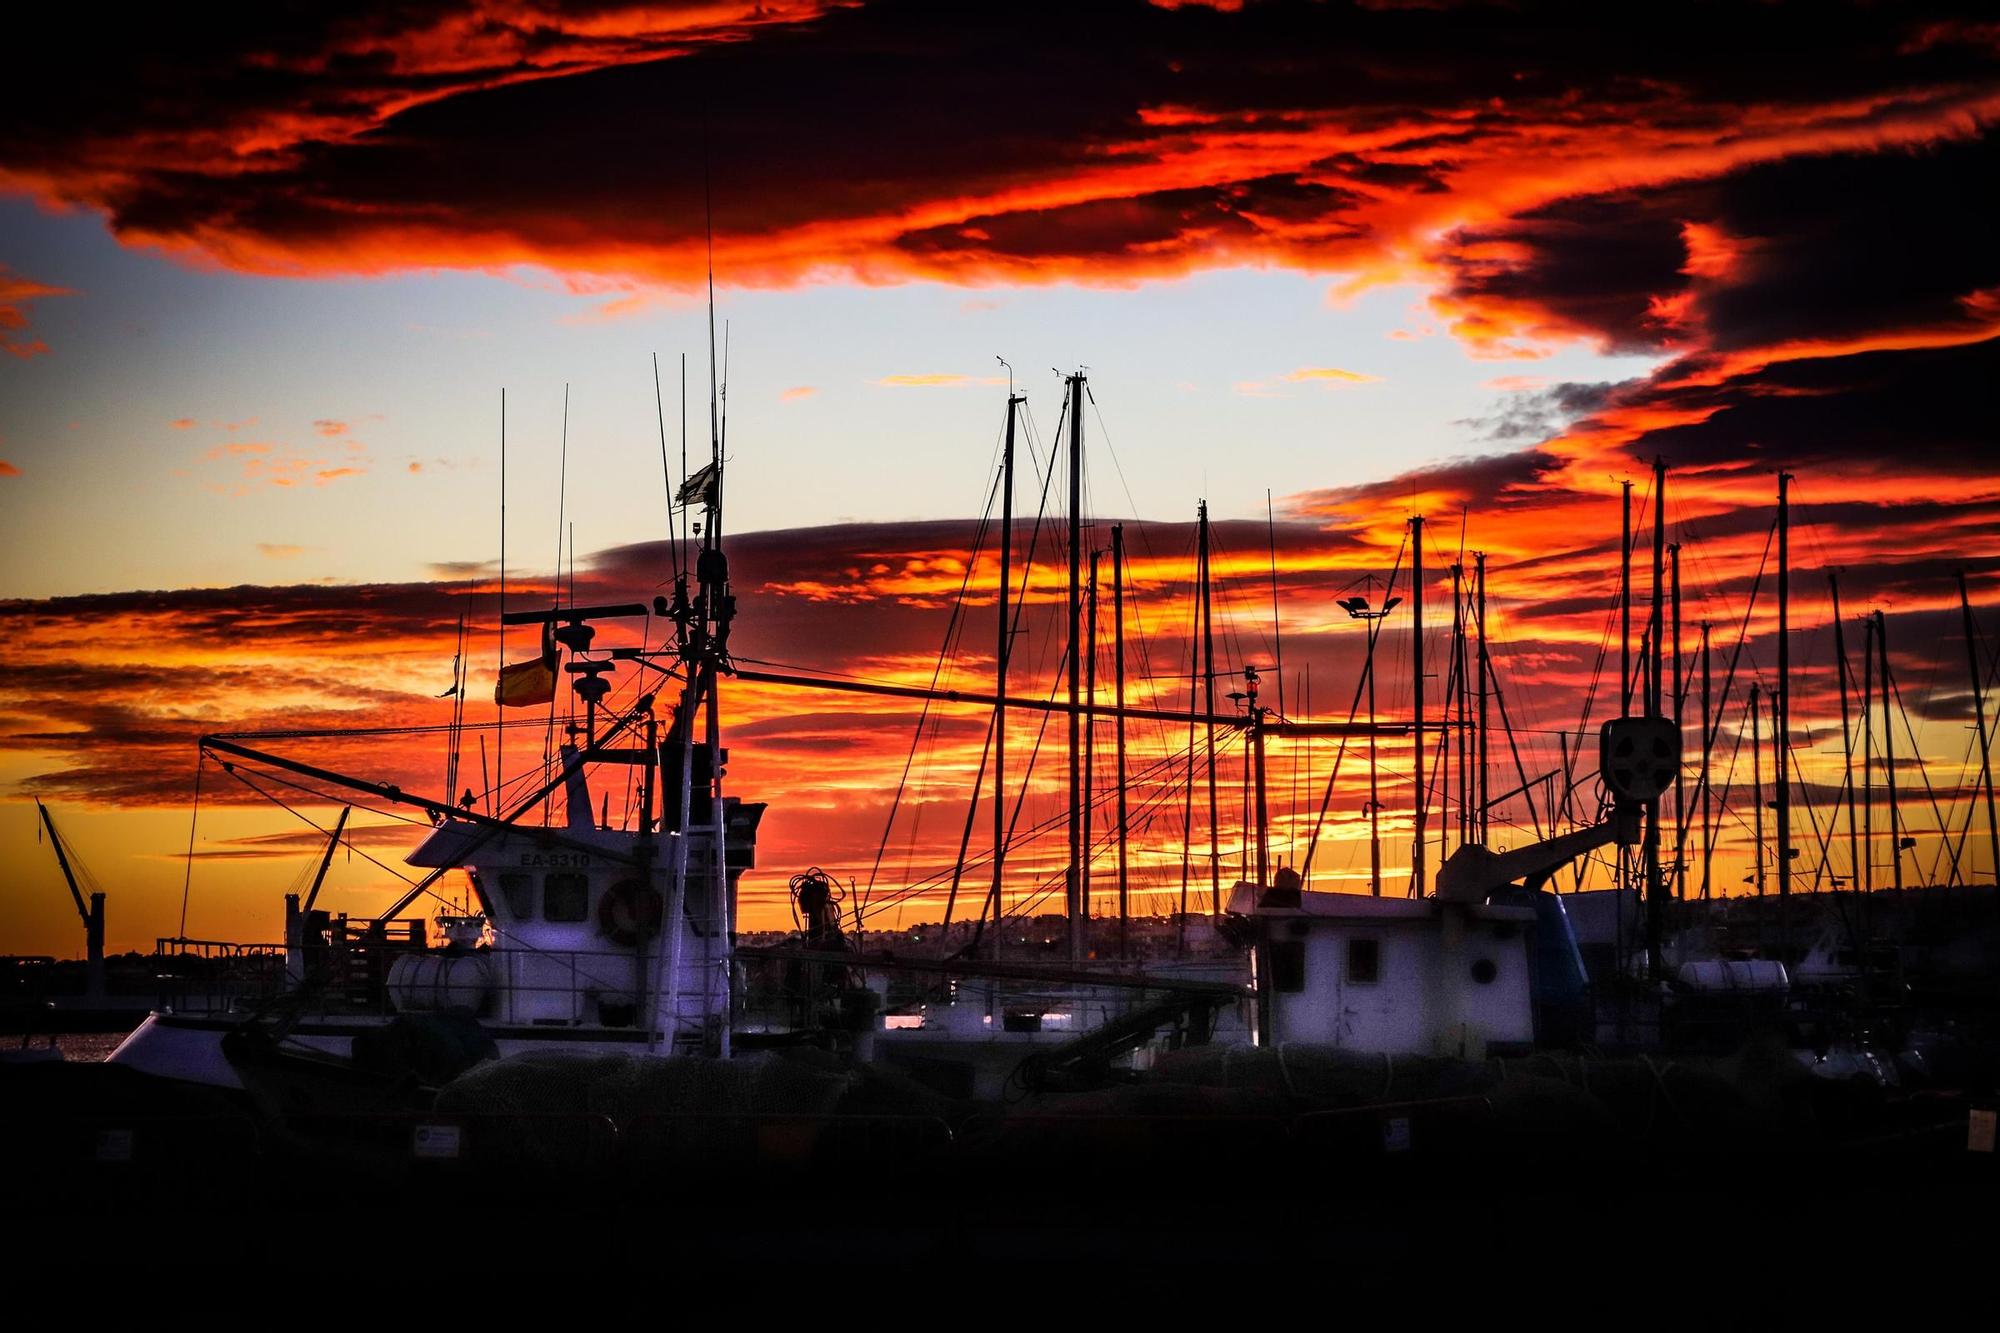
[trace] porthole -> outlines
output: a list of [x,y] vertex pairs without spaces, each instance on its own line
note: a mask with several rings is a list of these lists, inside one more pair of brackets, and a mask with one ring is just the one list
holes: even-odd
[[1473,963],[1471,969],[1472,979],[1477,983],[1483,985],[1492,983],[1497,978],[1497,966],[1491,959],[1481,958]]

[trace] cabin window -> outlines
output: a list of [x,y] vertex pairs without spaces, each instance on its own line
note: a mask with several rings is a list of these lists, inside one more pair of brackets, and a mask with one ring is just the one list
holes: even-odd
[[1497,965],[1490,959],[1482,958],[1475,961],[1471,967],[1471,977],[1477,983],[1483,985],[1491,984],[1497,978]]
[[589,908],[588,877],[582,874],[572,873],[550,873],[544,879],[544,919],[551,922],[579,922],[587,919]]
[[1304,940],[1278,940],[1271,943],[1269,952],[1273,990],[1282,993],[1297,993],[1305,990],[1306,956]]
[[1352,937],[1347,941],[1346,980],[1349,984],[1373,985],[1380,981],[1380,953],[1379,940],[1371,937]]
[[516,920],[531,919],[534,913],[534,877],[525,873],[502,873],[499,877],[500,890],[509,915]]

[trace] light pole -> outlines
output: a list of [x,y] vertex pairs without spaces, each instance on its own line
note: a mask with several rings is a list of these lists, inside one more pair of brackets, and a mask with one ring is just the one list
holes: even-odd
[[[1364,677],[1366,682],[1369,725],[1369,799],[1366,807],[1370,824],[1371,894],[1380,897],[1382,888],[1379,822],[1378,739],[1374,731],[1377,718],[1373,658],[1381,622],[1402,599],[1394,596],[1388,597],[1379,609],[1372,608],[1368,597],[1354,595],[1337,603],[1351,618],[1367,623]],[[1416,750],[1421,755],[1420,742]]]

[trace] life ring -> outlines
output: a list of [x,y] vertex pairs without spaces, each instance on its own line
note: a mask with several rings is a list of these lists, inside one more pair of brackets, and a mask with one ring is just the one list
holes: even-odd
[[659,892],[639,880],[626,880],[613,885],[600,900],[597,915],[600,932],[613,942],[623,946],[633,946],[659,933],[664,915],[663,900]]

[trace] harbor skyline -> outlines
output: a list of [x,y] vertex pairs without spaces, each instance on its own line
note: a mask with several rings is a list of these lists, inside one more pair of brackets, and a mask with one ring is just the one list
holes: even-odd
[[[1750,891],[1745,689],[1772,685],[1777,635],[1767,540],[1780,470],[1794,481],[1791,743],[1799,764],[1796,887],[1849,871],[1840,833],[1820,856],[1842,767],[1827,574],[1838,573],[1852,677],[1861,677],[1862,616],[1886,612],[1911,880],[1991,887],[1957,574],[1965,571],[1989,721],[2000,614],[1991,388],[2000,347],[2000,268],[1989,243],[2000,50],[1990,26],[1933,13],[1742,6],[1604,63],[1591,11],[1110,5],[1046,71],[984,60],[1036,31],[1024,17],[805,5],[362,19],[334,33],[180,34],[190,61],[287,70],[282,93],[236,75],[170,92],[146,78],[145,31],[104,57],[105,100],[87,117],[52,66],[31,115],[0,138],[0,510],[6,663],[0,682],[0,931],[11,953],[73,953],[78,933],[31,804],[46,799],[110,895],[114,950],[185,929],[253,935],[324,838],[209,768],[188,864],[198,734],[302,725],[417,726],[442,721],[460,609],[471,612],[471,699],[485,709],[496,664],[500,392],[507,389],[509,597],[549,602],[561,551],[581,600],[650,598],[665,575],[666,499],[650,357],[660,355],[668,470],[677,484],[680,354],[687,353],[689,439],[706,449],[706,205],[729,353],[730,547],[742,608],[740,655],[911,685],[931,679],[961,583],[972,609],[944,676],[972,690],[991,672],[991,551],[969,562],[1011,375],[1027,394],[1046,468],[1066,372],[1089,366],[1090,544],[1127,525],[1144,703],[1186,708],[1194,504],[1212,505],[1227,664],[1261,663],[1295,715],[1347,717],[1366,634],[1334,602],[1384,590],[1413,513],[1426,519],[1432,716],[1442,706],[1451,562],[1487,554],[1496,665],[1531,787],[1606,709],[1623,482],[1635,483],[1634,645],[1650,617],[1651,467],[1666,461],[1668,537],[1684,554],[1683,665],[1692,712],[1697,626],[1712,625],[1718,691],[1761,565],[1764,579],[1718,740],[1736,784],[1715,889]],[[728,686],[731,790],[772,800],[743,924],[781,925],[786,876],[813,863],[891,893],[950,864],[985,729],[967,708],[913,749],[914,706]],[[1313,876],[1366,891],[1366,773],[1349,749]],[[1162,800],[1139,868],[1149,909],[1178,891],[1182,816]],[[1386,863],[1408,888],[1408,750],[1383,750]],[[434,789],[435,740],[367,740],[353,766]],[[1273,848],[1301,860],[1334,747],[1316,742]],[[1407,602],[1382,629],[1378,708],[1409,711]],[[395,885],[357,856],[330,881],[336,902],[366,915]],[[1050,687],[1061,631],[1029,619],[1019,692]],[[354,842],[390,863],[423,829],[361,818]],[[1033,618],[1059,603],[1060,564],[1045,548],[1030,586]],[[1222,846],[1241,855],[1241,793],[1225,784]],[[888,793],[922,760],[911,810],[890,823]],[[1498,818],[1523,838],[1546,813],[1515,799]],[[1024,541],[1041,481],[1026,467],[1016,502]],[[1134,765],[1171,755],[1185,739],[1148,734]],[[1516,759],[1496,740],[1494,790],[1516,787]],[[1874,808],[1879,888],[1892,836]]]

